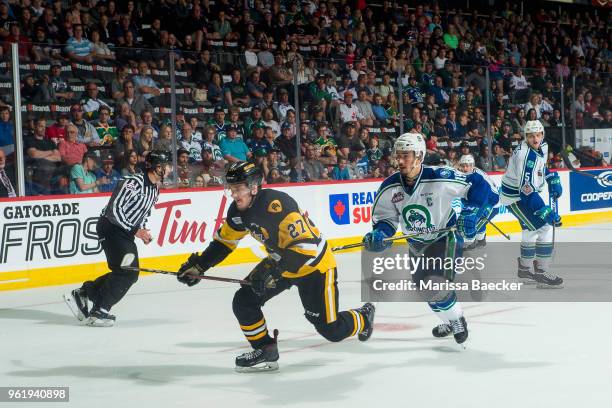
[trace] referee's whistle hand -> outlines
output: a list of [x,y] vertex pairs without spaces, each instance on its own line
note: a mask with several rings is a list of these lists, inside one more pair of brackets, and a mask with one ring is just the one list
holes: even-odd
[[141,239],[145,244],[149,244],[153,239],[148,229],[140,229],[136,232],[135,236]]

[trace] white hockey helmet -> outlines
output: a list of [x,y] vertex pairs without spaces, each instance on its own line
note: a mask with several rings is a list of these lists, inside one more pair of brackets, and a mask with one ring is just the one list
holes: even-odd
[[466,154],[468,155],[462,155],[459,161],[459,165],[469,165],[473,166],[475,165],[475,161],[473,156],[470,154]]
[[544,133],[544,128],[542,124],[539,120],[531,120],[526,122],[524,129],[524,134],[526,135],[532,133],[536,133],[540,132]]
[[412,151],[415,153],[415,157],[420,157],[420,161],[424,160],[426,152],[426,144],[423,135],[416,133],[404,133],[397,138],[394,144],[394,154],[401,152],[407,152]]

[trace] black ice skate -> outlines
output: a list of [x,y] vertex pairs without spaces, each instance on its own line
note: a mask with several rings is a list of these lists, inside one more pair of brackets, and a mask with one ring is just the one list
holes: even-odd
[[478,248],[478,242],[479,241],[475,240],[468,243],[468,242],[465,243],[463,249],[465,251],[470,251]]
[[450,325],[451,324],[442,323],[444,324],[440,324],[432,329],[432,334],[434,337],[441,338],[446,337],[452,333],[452,329]]
[[373,332],[374,328],[375,306],[371,303],[366,303],[360,308],[356,310],[361,313],[364,318],[365,327],[363,329],[358,335],[358,339],[363,342],[367,341],[371,336]]
[[486,247],[486,235],[484,238],[480,240],[476,240],[477,246],[478,248],[482,248]]
[[273,343],[269,344],[236,357],[235,363],[236,365],[235,370],[240,373],[259,372],[275,371],[279,369],[278,361],[279,357],[277,342],[278,330],[274,330],[274,338]]
[[534,261],[534,268],[535,272],[534,275],[534,279],[537,283],[537,288],[549,289],[550,288],[554,289],[563,288],[563,279],[539,267],[537,261]]
[[63,299],[73,314],[79,321],[83,321],[85,319],[89,317],[88,304],[88,299],[85,291],[79,288],[73,290],[69,293],[63,295]]
[[451,320],[450,325],[455,341],[459,344],[463,344],[467,340],[468,336],[467,322],[463,316],[458,320]]
[[87,325],[97,327],[110,327],[114,325],[116,319],[114,315],[112,315],[106,310],[99,307],[94,306],[89,314],[89,318],[86,323]]
[[525,284],[534,284],[536,283],[535,279],[534,274],[528,266],[524,266],[521,262],[520,258],[521,257],[517,258],[518,266],[518,274],[519,280]]

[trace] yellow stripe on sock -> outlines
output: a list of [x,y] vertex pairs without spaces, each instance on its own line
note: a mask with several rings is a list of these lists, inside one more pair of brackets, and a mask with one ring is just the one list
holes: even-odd
[[241,325],[240,326],[241,329],[247,331],[253,330],[265,324],[265,318],[262,318],[261,320],[254,324],[245,326]]
[[247,340],[251,341],[255,341],[260,339],[266,335],[268,334],[268,333],[267,329],[262,332],[256,335],[252,336],[245,336]]

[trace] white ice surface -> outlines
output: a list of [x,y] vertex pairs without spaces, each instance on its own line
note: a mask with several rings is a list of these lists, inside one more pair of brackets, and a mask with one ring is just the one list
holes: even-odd
[[[0,293],[0,386],[70,386],[70,403],[45,404],[33,403],[4,404],[0,406],[33,407],[174,407],[363,407],[556,407],[612,407],[611,303],[497,303],[463,304],[471,333],[467,350],[461,352],[451,339],[432,339],[431,328],[439,323],[425,303],[378,303],[375,335],[365,344],[353,338],[340,343],[328,343],[317,334],[305,318],[295,289],[274,298],[264,309],[269,327],[280,329],[280,372],[263,374],[238,374],[233,371],[235,356],[249,349],[232,315],[231,304],[236,285],[206,282],[189,289],[167,275],[143,277],[113,310],[118,319],[115,328],[80,327],[60,298],[75,285]],[[338,255],[341,310],[360,305],[359,254]],[[558,239],[611,241],[612,224],[559,229]],[[217,275],[243,277],[252,265],[215,269]]]

